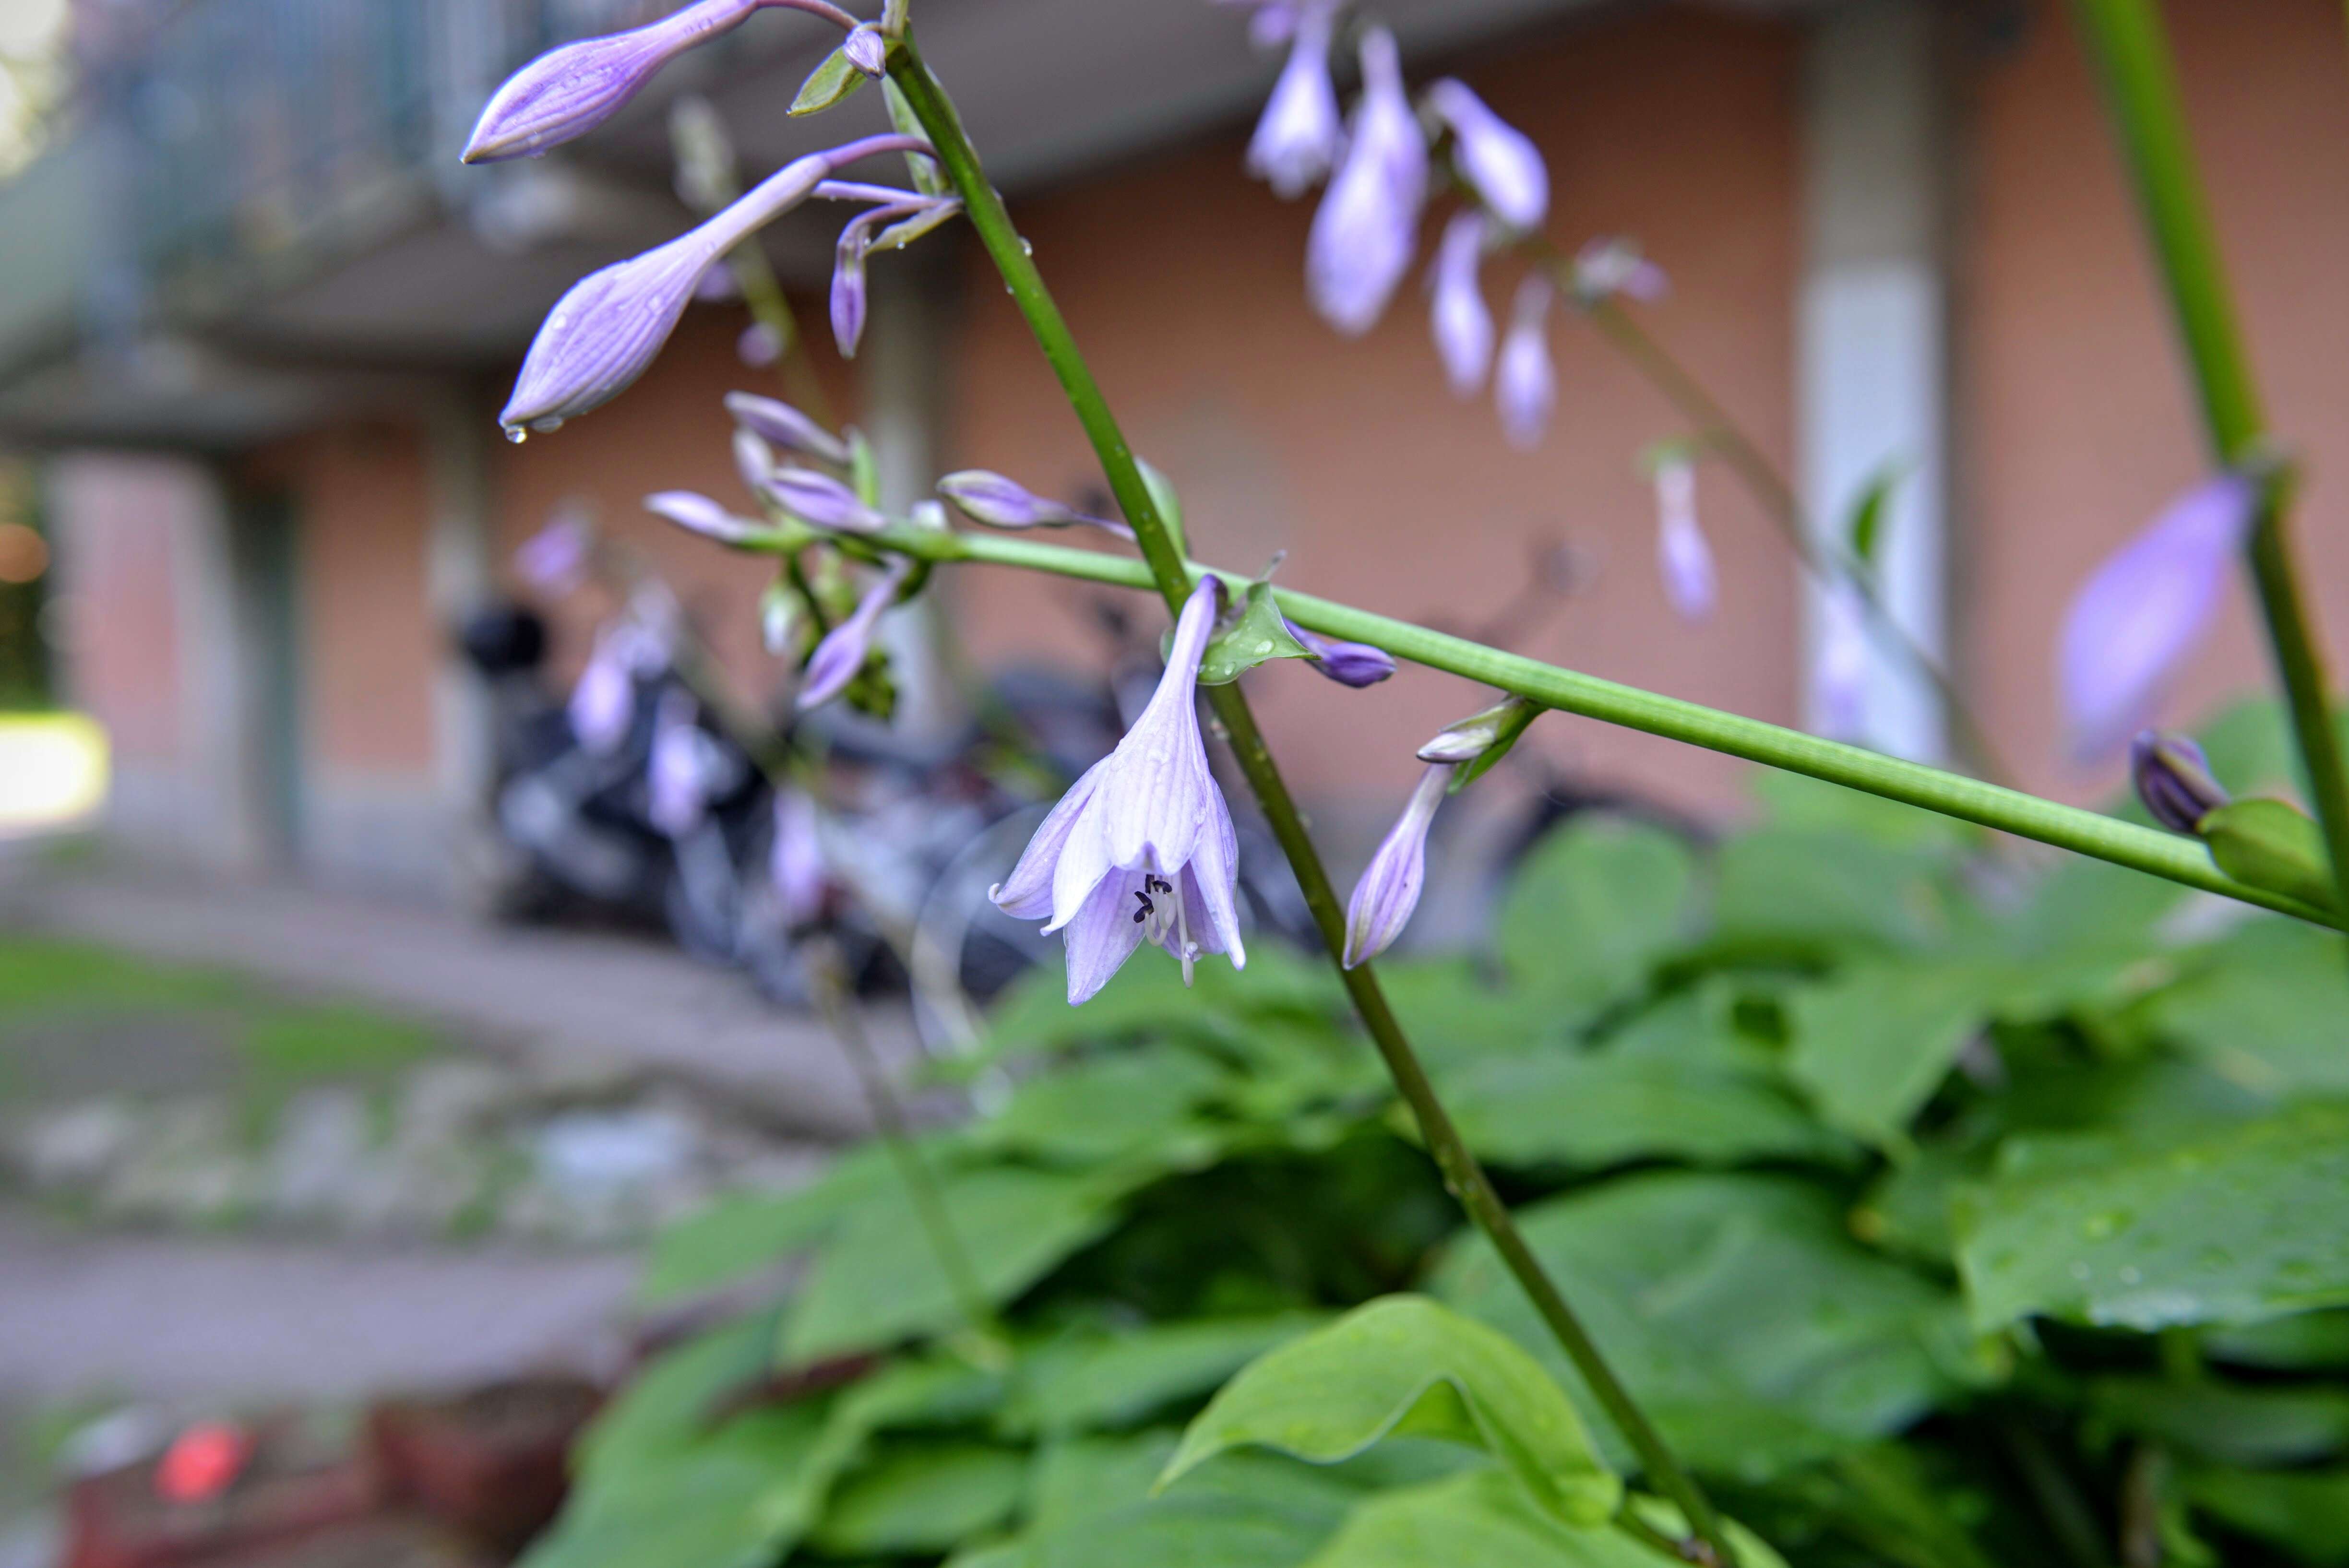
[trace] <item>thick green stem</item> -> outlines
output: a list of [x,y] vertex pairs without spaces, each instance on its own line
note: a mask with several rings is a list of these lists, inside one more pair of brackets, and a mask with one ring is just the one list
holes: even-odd
[[[2175,74],[2161,20],[2152,0],[2074,0],[2079,25],[2102,78],[2110,114],[2131,170],[2145,224],[2158,257],[2191,370],[2212,458],[2222,465],[2253,468],[2267,459],[2264,417],[2216,242],[2215,230],[2188,138]],[[2288,531],[2289,485],[2267,485],[2245,549],[2293,724],[2311,799],[2323,831],[2344,910],[2349,910],[2349,787],[2329,708],[2329,686]]]
[[[1117,500],[1137,536],[1152,581],[1173,614],[1193,588],[1194,575],[1088,366],[943,90],[923,63],[909,29],[891,54],[890,72],[927,132],[975,229],[1035,335],[1094,449]],[[1644,1416],[1525,1243],[1490,1181],[1450,1120],[1368,965],[1349,969],[1339,965],[1344,984],[1453,1192],[1522,1285],[1597,1398],[1637,1452],[1651,1480],[1680,1507],[1699,1539],[1691,1549],[1702,1560],[1734,1568],[1735,1559],[1711,1504]],[[1343,949],[1344,909],[1239,688],[1233,684],[1211,689],[1209,702],[1288,861],[1334,963]]]
[[[1370,644],[1402,657],[1517,695],[1540,705],[1733,755],[1953,817],[2316,923],[2341,928],[2341,915],[2225,876],[2198,841],[1942,770],[1563,668],[1428,628],[1287,589],[1276,590],[1282,611],[1303,626],[1327,635]],[[993,534],[943,532],[900,527],[860,542],[934,561],[1000,565],[1143,590],[1158,585],[1151,567],[1129,557]],[[1237,590],[1249,581],[1245,573],[1185,562],[1187,581],[1214,572]],[[800,536],[782,532],[776,549]]]

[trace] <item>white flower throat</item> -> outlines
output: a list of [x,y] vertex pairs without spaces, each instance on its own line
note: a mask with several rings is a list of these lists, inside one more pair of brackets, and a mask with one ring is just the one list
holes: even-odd
[[1191,985],[1200,945],[1189,937],[1187,904],[1179,884],[1147,870],[1141,874],[1141,884],[1130,890],[1137,906],[1132,915],[1133,923],[1143,927],[1143,937],[1177,956],[1182,963],[1185,985]]

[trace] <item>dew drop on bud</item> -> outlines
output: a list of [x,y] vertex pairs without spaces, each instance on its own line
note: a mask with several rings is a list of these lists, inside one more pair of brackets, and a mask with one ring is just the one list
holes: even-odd
[[520,445],[526,441],[529,435],[528,429],[521,426],[511,426],[504,428],[504,436],[512,444]]

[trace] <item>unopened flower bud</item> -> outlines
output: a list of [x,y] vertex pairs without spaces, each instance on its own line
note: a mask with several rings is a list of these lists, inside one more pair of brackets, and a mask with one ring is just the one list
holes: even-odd
[[1364,88],[1353,116],[1345,154],[1314,216],[1308,241],[1308,293],[1317,312],[1340,333],[1359,336],[1371,329],[1410,267],[1426,193],[1428,154],[1423,134],[1404,88],[1397,45],[1383,27],[1366,31],[1360,46]]
[[904,558],[896,558],[862,597],[854,613],[827,634],[811,655],[803,674],[803,683],[795,701],[802,713],[830,701],[845,690],[866,663],[875,625],[881,614],[892,604],[910,569]]
[[850,32],[841,46],[843,54],[855,68],[868,77],[878,78],[886,73],[887,40],[873,24],[861,24]]
[[1668,291],[1669,282],[1661,268],[1643,256],[1636,242],[1621,237],[1605,237],[1589,242],[1578,253],[1574,265],[1574,291],[1588,304],[1619,294],[1644,302],[1654,301]]
[[739,428],[733,432],[732,453],[738,476],[747,490],[755,496],[765,494],[765,485],[778,467],[772,449],[766,441],[751,430]]
[[1480,391],[1491,365],[1495,341],[1495,325],[1478,282],[1487,226],[1482,212],[1464,211],[1455,215],[1445,229],[1430,277],[1433,335],[1454,393],[1465,399]]
[[767,482],[766,492],[787,512],[817,528],[854,532],[875,532],[886,527],[887,519],[863,502],[846,484],[828,475],[800,468],[785,468],[776,472]]
[[1694,465],[1684,459],[1675,458],[1659,464],[1654,478],[1659,507],[1658,552],[1660,568],[1669,602],[1683,620],[1701,623],[1711,615],[1716,601],[1715,570],[1710,547],[1696,517]]
[[1003,529],[1057,528],[1081,524],[1100,528],[1130,539],[1133,533],[1124,524],[1090,515],[1037,495],[1005,476],[985,470],[962,470],[941,478],[936,488],[959,510],[982,524]]
[[731,392],[723,398],[727,409],[741,429],[753,434],[773,446],[815,458],[833,466],[846,467],[851,458],[846,443],[798,409],[777,399],[746,392]]
[[950,528],[948,514],[943,503],[933,499],[924,498],[914,502],[909,509],[909,520],[915,528],[933,531],[948,531]]
[[804,609],[801,595],[789,583],[780,580],[771,585],[762,596],[759,612],[762,645],[771,655],[781,656],[790,653],[796,644]]
[[542,593],[564,593],[577,587],[585,579],[593,556],[593,529],[584,511],[574,504],[564,508],[549,523],[517,550],[513,558],[515,570],[527,583]]
[[1284,624],[1291,636],[1308,650],[1310,665],[1326,678],[1360,690],[1389,678],[1397,667],[1392,655],[1372,645],[1324,637],[1284,618]]
[[2136,736],[2131,746],[2131,773],[2137,794],[2149,813],[2163,826],[2182,834],[2195,833],[2200,821],[2210,812],[2230,803],[2231,796],[2212,776],[2205,750],[2190,737],[2148,728]]
[[1430,763],[1460,764],[1475,761],[1506,740],[1512,743],[1537,710],[1526,699],[1514,696],[1493,707],[1448,727],[1417,750],[1418,758]]
[[1284,201],[1299,195],[1329,172],[1344,145],[1344,129],[1330,73],[1330,56],[1333,19],[1326,7],[1298,17],[1288,59],[1253,134],[1247,154],[1247,171],[1268,182]]
[[819,813],[812,799],[798,789],[778,789],[773,802],[773,834],[770,855],[770,876],[787,925],[794,929],[812,923],[823,914],[830,885],[829,863],[823,846]]
[[754,368],[765,368],[773,365],[781,357],[785,346],[781,333],[770,323],[753,322],[738,335],[736,348],[738,358],[745,366]]
[[1486,208],[1507,227],[1522,232],[1538,230],[1548,213],[1549,182],[1545,161],[1531,139],[1502,120],[1473,90],[1455,79],[1446,78],[1432,84],[1426,100],[1453,132],[1458,166]]
[[700,535],[732,545],[768,531],[762,525],[734,515],[709,497],[692,491],[674,490],[648,494],[642,502],[647,510]]
[[1378,847],[1349,902],[1343,963],[1348,969],[1361,965],[1389,947],[1402,933],[1417,907],[1423,885],[1426,839],[1434,816],[1445,794],[1454,766],[1439,762],[1427,768],[1399,819]]
[[661,18],[626,32],[567,43],[531,61],[502,84],[486,104],[461,157],[466,163],[485,162],[536,154],[585,133],[620,109],[667,61],[695,45],[734,27],[758,8],[761,0],[696,0]]
[[1557,402],[1557,377],[1548,341],[1547,317],[1553,292],[1546,280],[1537,274],[1526,277],[1519,287],[1509,330],[1502,346],[1495,378],[1495,405],[1506,438],[1519,449],[1530,450],[1540,446]]

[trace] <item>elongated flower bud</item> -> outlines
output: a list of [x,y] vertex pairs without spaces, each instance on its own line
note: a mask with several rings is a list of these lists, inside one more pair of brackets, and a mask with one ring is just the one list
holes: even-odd
[[2155,521],[2098,567],[2078,593],[2064,619],[2058,653],[2060,687],[2075,748],[2082,756],[2104,755],[2143,723],[2182,660],[2201,638],[2252,520],[2259,498],[2259,485],[2248,476],[2230,472],[2204,482],[2176,500]]
[[1330,172],[1344,143],[1344,132],[1330,65],[1332,19],[1326,8],[1318,7],[1298,18],[1288,59],[1253,134],[1247,154],[1247,170],[1266,181],[1284,201],[1299,196]]
[[1460,169],[1487,209],[1510,229],[1526,233],[1539,229],[1548,213],[1549,184],[1546,163],[1531,139],[1502,120],[1472,89],[1455,79],[1446,78],[1431,85],[1426,100],[1452,130]]
[[647,510],[698,534],[722,543],[736,544],[769,531],[763,525],[734,515],[713,499],[693,491],[673,490],[648,494],[642,502]]
[[893,603],[910,569],[904,558],[895,558],[863,596],[854,613],[827,634],[810,656],[795,706],[802,713],[833,699],[845,690],[865,665],[877,619]]
[[1348,968],[1357,967],[1388,948],[1402,933],[1417,907],[1423,886],[1426,839],[1436,811],[1443,801],[1453,769],[1452,764],[1439,763],[1427,767],[1401,816],[1379,846],[1353,892],[1349,903],[1343,964]]
[[566,593],[578,586],[585,580],[593,554],[593,531],[585,514],[575,506],[567,506],[515,552],[513,562],[517,573],[533,588],[546,593]]
[[770,877],[788,928],[796,929],[811,923],[823,915],[830,889],[829,865],[823,846],[819,813],[812,799],[798,789],[782,789],[776,791],[773,805],[772,839],[770,854]]
[[1715,569],[1710,547],[1698,521],[1695,507],[1695,474],[1693,463],[1676,458],[1659,464],[1654,478],[1659,509],[1658,559],[1667,598],[1682,619],[1701,623],[1712,614],[1716,600]]
[[848,163],[878,152],[927,149],[918,137],[874,136],[794,160],[711,219],[666,244],[587,275],[564,294],[546,318],[525,359],[500,422],[510,431],[549,430],[607,400],[641,375],[670,335],[704,270],[753,231],[805,200],[819,181]]
[[778,470],[767,482],[766,492],[787,512],[817,528],[867,534],[886,528],[886,518],[862,501],[849,487],[835,478],[805,469],[787,468]]
[[851,65],[867,77],[877,78],[885,74],[888,42],[872,24],[861,24],[850,32],[841,46],[843,53]]
[[1417,750],[1416,756],[1428,763],[1464,764],[1477,760],[1506,738],[1511,740],[1522,734],[1534,706],[1523,697],[1510,696],[1502,702],[1446,727]]
[[2135,737],[2131,748],[2131,777],[2139,799],[2156,820],[2177,833],[2192,834],[2209,812],[2230,803],[2231,794],[2212,777],[2205,750],[2189,736],[2147,728]]
[[673,690],[665,693],[656,711],[654,736],[647,765],[647,814],[655,827],[672,837],[682,837],[699,825],[705,817],[712,779],[709,758],[709,741],[699,730],[695,702],[685,692]]
[[762,646],[771,655],[781,656],[792,651],[799,634],[804,605],[799,593],[785,580],[779,580],[769,587],[761,599],[760,619]]
[[936,490],[975,521],[992,527],[1014,530],[1101,522],[1065,505],[1037,495],[1000,473],[977,469],[954,472],[937,480]]
[[667,60],[699,43],[732,29],[757,9],[761,0],[697,0],[661,18],[625,33],[567,43],[531,61],[498,88],[483,109],[461,158],[471,164],[538,154],[585,133],[621,108]]
[[1555,407],[1557,393],[1556,372],[1549,347],[1547,320],[1552,295],[1551,286],[1539,275],[1530,275],[1519,285],[1511,326],[1502,346],[1495,372],[1495,400],[1505,437],[1520,450],[1532,450],[1540,445]]
[[1491,367],[1496,334],[1494,319],[1481,289],[1479,276],[1487,226],[1483,213],[1464,210],[1448,223],[1430,275],[1433,335],[1453,391],[1462,398],[1475,397]]
[[733,433],[732,454],[738,478],[753,496],[764,496],[767,483],[777,469],[777,463],[772,450],[765,440],[750,429],[738,428]]
[[1574,269],[1575,294],[1588,304],[1619,294],[1647,303],[1660,298],[1669,290],[1669,282],[1661,268],[1643,256],[1636,242],[1622,237],[1605,237],[1589,242],[1576,255]]
[[745,366],[753,368],[767,368],[779,361],[784,353],[785,344],[781,332],[770,322],[753,322],[738,335],[736,346],[737,358]]
[[1857,744],[1868,735],[1868,703],[1871,655],[1865,605],[1857,588],[1846,578],[1838,578],[1828,587],[1822,599],[1817,640],[1811,665],[1811,705],[1818,732],[1827,738]]
[[867,313],[866,260],[875,225],[931,209],[938,203],[917,201],[875,207],[855,217],[844,226],[838,239],[830,297],[830,315],[837,346],[843,359],[855,357]]
[[724,405],[740,428],[777,447],[806,455],[838,468],[849,465],[851,455],[846,443],[794,407],[771,397],[740,391],[726,394]]
[[1308,650],[1311,665],[1327,678],[1353,688],[1364,688],[1388,679],[1397,668],[1394,656],[1372,645],[1324,637],[1284,618],[1284,624],[1291,636]]
[[1373,325],[1411,265],[1427,184],[1428,153],[1422,129],[1404,89],[1398,49],[1391,34],[1375,27],[1365,34],[1360,48],[1365,87],[1352,119],[1348,150],[1315,216],[1308,242],[1308,291],[1317,311],[1341,333],[1360,336]]

